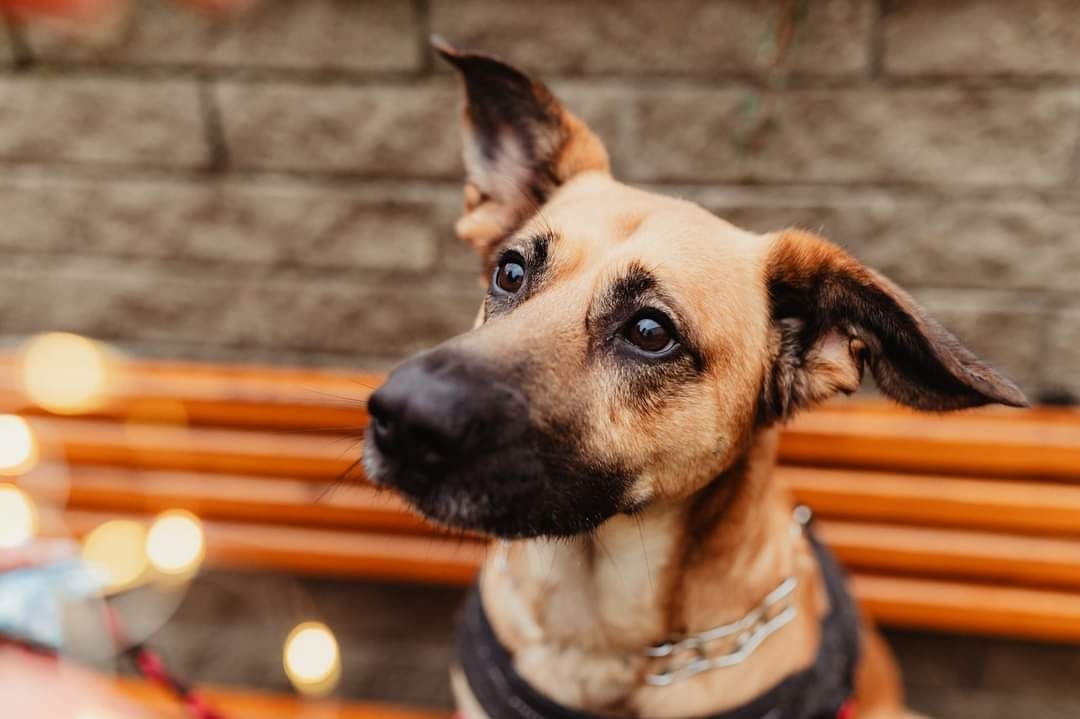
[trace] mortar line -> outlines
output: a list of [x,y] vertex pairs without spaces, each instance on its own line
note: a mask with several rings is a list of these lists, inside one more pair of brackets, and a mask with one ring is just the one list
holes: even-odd
[[212,173],[217,174],[224,173],[229,164],[229,157],[222,116],[221,109],[217,99],[216,86],[212,79],[203,77],[198,80],[198,97],[204,132],[204,137],[208,150],[208,160],[207,169]]
[[413,6],[417,22],[417,42],[420,61],[419,66],[419,73],[424,76],[432,75],[434,70],[432,54],[429,45],[429,39],[432,32],[429,0],[414,0]]
[[873,14],[868,41],[868,69],[870,81],[880,81],[884,74],[884,59],[886,47],[885,38],[885,32],[886,18],[890,11],[889,0],[877,0],[873,9]]

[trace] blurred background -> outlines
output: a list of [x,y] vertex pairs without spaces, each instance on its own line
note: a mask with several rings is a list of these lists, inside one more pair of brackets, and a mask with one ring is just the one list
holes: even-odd
[[503,3],[492,0],[315,0],[262,2],[224,18],[165,1],[141,0],[80,37],[41,19],[0,34],[0,204],[5,336],[62,328],[108,339],[142,356],[376,367],[468,327],[479,296],[476,262],[451,236],[461,185],[454,77],[434,59],[425,39],[434,31],[463,46],[486,49],[541,75],[608,142],[618,177],[698,201],[733,222],[763,231],[796,223],[822,232],[907,287],[979,353],[998,363],[1033,397],[1080,394],[1080,314],[1076,192],[1080,179],[1079,8],[1073,2],[874,2],[869,0],[616,2]]
[[[903,285],[979,354],[1007,371],[1035,401],[1066,406],[1080,397],[1080,6],[1068,0],[941,2],[910,0],[700,0],[515,3],[492,0],[249,0],[242,2],[20,2],[6,4],[0,35],[0,347],[13,353],[32,334],[61,331],[94,338],[135,360],[382,371],[406,355],[468,328],[482,294],[477,260],[453,237],[462,184],[455,80],[427,47],[430,33],[498,55],[541,76],[608,143],[616,177],[695,201],[735,223],[761,232],[795,224],[820,232]],[[208,568],[192,584],[154,640],[170,663],[191,681],[278,690],[291,686],[281,667],[281,643],[295,622],[316,614],[335,630],[345,666],[335,695],[444,709],[450,706],[446,668],[458,588],[358,581],[271,568],[255,573]],[[916,707],[943,717],[1080,717],[1080,652],[1074,646],[897,630],[892,633]]]

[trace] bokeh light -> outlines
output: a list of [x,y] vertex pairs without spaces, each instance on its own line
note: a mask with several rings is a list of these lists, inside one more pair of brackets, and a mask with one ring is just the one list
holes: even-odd
[[103,573],[107,592],[114,592],[129,588],[136,584],[146,575],[148,564],[145,548],[147,532],[141,523],[131,520],[110,520],[98,526],[83,538],[82,549],[82,556],[85,562]]
[[146,539],[145,552],[150,563],[159,573],[175,576],[185,576],[193,574],[197,571],[205,555],[205,540],[201,522],[192,513],[182,510],[170,510],[159,515],[149,529]]
[[7,475],[15,475],[24,474],[34,467],[38,458],[38,449],[36,440],[30,427],[24,419],[18,416],[5,414],[0,416],[0,474]]
[[341,675],[340,652],[336,638],[326,625],[318,622],[305,622],[295,627],[289,634],[284,646],[283,661],[286,673],[293,685],[299,692],[310,695],[321,696],[329,693],[336,687]]
[[10,549],[26,543],[34,536],[37,530],[37,511],[31,499],[19,488],[7,483],[0,485],[0,549]]
[[108,355],[100,345],[84,337],[66,333],[49,333],[34,337],[23,347],[19,357],[19,381],[24,393],[35,404],[51,412],[59,414],[77,414],[93,410],[102,404],[107,396],[110,375]]

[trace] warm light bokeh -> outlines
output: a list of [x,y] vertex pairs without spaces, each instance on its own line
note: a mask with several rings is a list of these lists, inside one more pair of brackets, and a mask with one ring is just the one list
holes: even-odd
[[151,526],[146,537],[145,551],[151,565],[160,573],[173,576],[194,574],[200,566],[205,555],[205,540],[201,522],[192,513],[182,510],[170,510],[159,515]]
[[37,530],[37,511],[31,499],[21,489],[10,484],[0,484],[0,549],[9,549],[24,544],[34,536]]
[[145,575],[148,568],[148,563],[145,548],[147,533],[142,524],[131,520],[111,520],[100,525],[93,530],[83,539],[82,556],[87,563],[103,572],[107,591],[112,592],[123,590],[137,584]]
[[23,418],[13,415],[0,415],[0,474],[12,476],[26,473],[35,466],[38,458],[38,446],[31,428]]
[[51,412],[59,414],[77,414],[95,409],[105,401],[109,387],[109,359],[102,346],[84,337],[67,333],[50,333],[37,336],[28,341],[20,353],[19,380],[24,393],[33,403]]
[[318,622],[305,622],[295,627],[290,633],[284,645],[283,660],[285,671],[295,688],[301,693],[318,696],[328,694],[337,686],[341,672],[340,652],[336,638],[326,625]]

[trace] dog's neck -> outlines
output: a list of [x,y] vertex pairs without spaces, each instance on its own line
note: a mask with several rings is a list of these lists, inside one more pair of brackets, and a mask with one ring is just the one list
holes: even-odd
[[[813,559],[802,538],[791,532],[791,505],[785,491],[772,480],[776,438],[775,430],[759,431],[745,455],[705,489],[684,500],[651,506],[634,517],[621,516],[611,519],[590,536],[558,541],[535,540],[518,542],[490,557],[482,579],[483,600],[499,638],[513,652],[516,670],[536,688],[558,702],[587,711],[656,717],[715,713],[752,698],[787,675],[810,664],[817,648],[818,618],[823,603]],[[697,632],[741,618],[788,575],[800,579],[796,619],[740,665],[709,672],[665,688],[648,686],[643,678],[657,667],[642,655],[644,648],[677,635]],[[671,692],[679,693],[679,701],[670,702]]]

